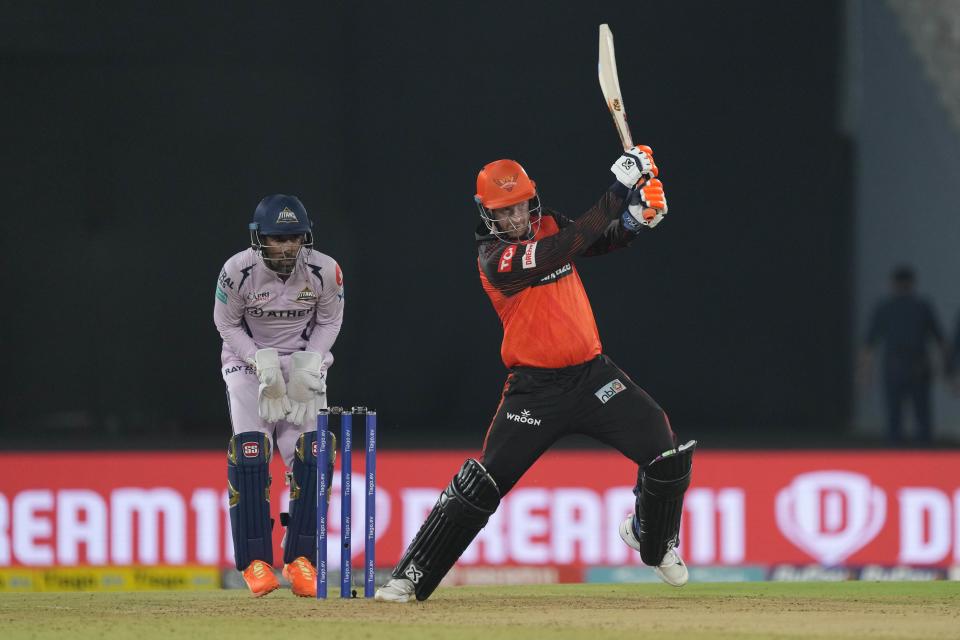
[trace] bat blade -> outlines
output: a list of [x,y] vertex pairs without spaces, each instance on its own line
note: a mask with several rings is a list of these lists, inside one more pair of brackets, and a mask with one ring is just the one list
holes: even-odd
[[619,83],[616,62],[613,36],[608,24],[600,24],[599,31],[598,76],[601,89],[612,117],[624,150],[634,147],[632,136],[627,123],[626,111]]

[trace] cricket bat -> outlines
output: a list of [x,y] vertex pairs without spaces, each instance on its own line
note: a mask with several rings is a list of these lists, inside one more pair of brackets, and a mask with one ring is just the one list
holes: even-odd
[[598,69],[599,83],[619,136],[624,150],[633,149],[634,143],[627,123],[626,112],[619,83],[615,55],[613,36],[608,24],[601,24],[599,28],[599,46]]

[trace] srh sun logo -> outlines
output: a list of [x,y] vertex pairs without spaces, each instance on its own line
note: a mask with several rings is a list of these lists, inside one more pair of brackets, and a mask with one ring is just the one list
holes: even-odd
[[502,178],[495,178],[494,181],[497,186],[504,190],[509,192],[513,190],[516,186],[517,182],[517,174],[513,174]]

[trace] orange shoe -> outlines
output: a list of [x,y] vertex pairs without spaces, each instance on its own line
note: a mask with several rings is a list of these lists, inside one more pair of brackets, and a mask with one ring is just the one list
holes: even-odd
[[316,597],[317,593],[316,588],[316,582],[317,576],[314,567],[306,557],[301,556],[283,567],[283,575],[291,584],[291,590],[296,596],[305,597]]
[[251,592],[254,597],[261,597],[279,588],[280,585],[271,568],[266,562],[259,560],[254,560],[242,574],[245,581]]

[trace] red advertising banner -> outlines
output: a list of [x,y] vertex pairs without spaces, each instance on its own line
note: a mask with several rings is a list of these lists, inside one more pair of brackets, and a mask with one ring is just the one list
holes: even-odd
[[[960,563],[960,452],[765,452],[701,451],[695,458],[693,481],[685,501],[680,550],[691,565],[820,564],[825,566],[902,565],[942,567]],[[223,452],[167,453],[0,453],[0,566],[171,565],[232,565],[233,557],[225,489],[226,463]],[[620,541],[616,526],[632,509],[636,467],[614,452],[550,451],[504,499],[498,511],[461,559],[461,566],[615,566],[640,564],[639,556]],[[469,452],[381,451],[378,457],[377,498],[377,565],[388,566],[395,562]],[[331,566],[336,566],[339,543],[339,474],[337,470],[329,522]],[[360,522],[364,507],[363,459],[358,454],[353,462],[353,518]],[[274,517],[287,506],[282,463],[275,458],[272,468]],[[363,552],[363,527],[353,526],[353,548],[359,561]],[[275,527],[275,562],[280,563],[281,526]]]

